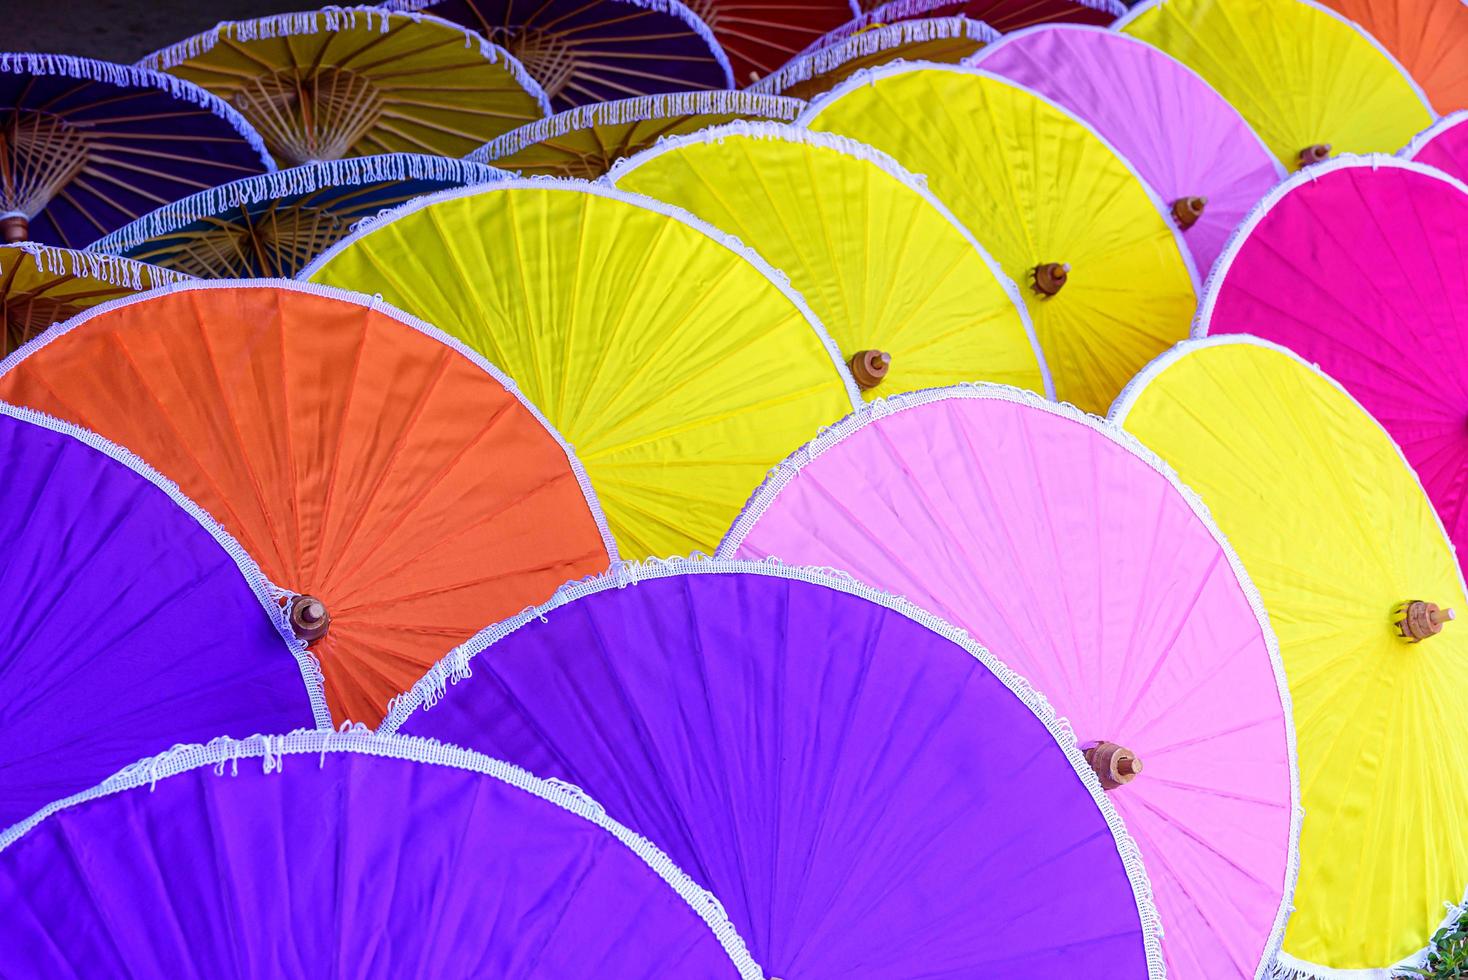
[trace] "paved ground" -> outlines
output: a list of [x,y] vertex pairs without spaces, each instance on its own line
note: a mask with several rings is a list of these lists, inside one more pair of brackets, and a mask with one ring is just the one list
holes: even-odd
[[0,50],[28,50],[82,55],[105,60],[129,63],[156,49],[206,29],[221,20],[246,18],[281,12],[311,9],[323,4],[309,0],[0,0]]

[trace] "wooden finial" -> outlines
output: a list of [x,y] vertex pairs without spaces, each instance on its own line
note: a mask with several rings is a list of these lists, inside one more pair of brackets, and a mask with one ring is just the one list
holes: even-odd
[[1044,297],[1052,297],[1058,293],[1065,284],[1071,267],[1068,263],[1058,263],[1052,262],[1038,265],[1032,271],[1033,287],[1035,291]]
[[1109,791],[1130,782],[1143,771],[1143,763],[1135,753],[1119,744],[1107,741],[1098,741],[1081,747],[1086,759],[1098,776],[1104,789]]
[[1327,143],[1322,143],[1309,146],[1301,150],[1298,158],[1300,169],[1322,162],[1331,155],[1332,145]]
[[300,638],[309,643],[324,637],[328,632],[330,624],[330,616],[323,602],[314,596],[306,595],[296,595],[289,603],[289,619],[293,632]]
[[0,241],[7,243],[26,241],[29,237],[29,220],[26,215],[18,212],[9,212],[0,217]]
[[1418,600],[1410,600],[1399,605],[1396,610],[1396,617],[1394,624],[1403,638],[1415,643],[1436,635],[1441,632],[1445,624],[1455,619],[1454,609],[1442,609],[1437,604]]
[[849,359],[848,364],[859,388],[866,390],[872,389],[882,382],[889,370],[891,361],[890,354],[877,350],[863,350],[857,352]]
[[1171,210],[1172,216],[1183,231],[1192,227],[1201,217],[1207,203],[1207,197],[1194,196],[1179,199],[1173,202]]

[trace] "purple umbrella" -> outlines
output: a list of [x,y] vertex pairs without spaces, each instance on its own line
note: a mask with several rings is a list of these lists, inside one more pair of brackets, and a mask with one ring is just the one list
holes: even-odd
[[1286,176],[1283,167],[1234,108],[1194,71],[1151,45],[1124,34],[1086,25],[1046,25],[1018,31],[980,50],[964,63],[1016,81],[1051,99],[1085,121],[1135,166],[1139,174],[1167,203],[1200,270],[1209,269],[1237,225],[1273,185]]
[[575,788],[539,779],[505,763],[427,740],[386,738],[359,729],[347,732],[307,731],[182,747],[132,765],[97,787],[53,805],[0,835],[0,941],[8,976],[261,977],[568,978],[704,978],[757,980],[761,975],[717,903],[652,846],[614,821]]
[[0,404],[0,543],[0,688],[0,828],[45,804],[90,786],[129,761],[172,745],[221,735],[329,723],[318,669],[291,632],[271,586],[234,540],[172,485],[129,453],[87,431],[25,409]]
[[769,563],[677,560],[629,567],[564,588],[550,603],[484,632],[441,662],[396,705],[383,730],[444,737],[581,786],[601,800],[610,815],[643,832],[724,902],[734,923],[770,975],[801,980],[938,977],[1149,977],[1163,974],[1156,915],[1137,853],[1071,735],[1041,696],[962,633],[905,603],[832,574]]
[[61,55],[0,52],[0,241],[30,240],[78,248],[164,204],[227,181],[276,169],[257,134],[232,107],[196,85],[156,71]]
[[409,0],[387,0],[381,5],[394,11],[424,11],[472,29],[507,49],[541,85],[556,111],[592,103],[687,89],[734,89],[732,66],[709,26],[681,0]]

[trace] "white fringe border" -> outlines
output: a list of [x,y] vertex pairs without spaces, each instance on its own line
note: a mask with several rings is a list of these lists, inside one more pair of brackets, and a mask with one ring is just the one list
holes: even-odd
[[[898,22],[932,16],[937,11],[962,5],[956,0],[891,0],[866,12],[860,12],[850,21],[834,29],[810,44],[796,56],[802,56],[852,37],[859,32],[878,25],[892,25]],[[1114,17],[1124,14],[1127,8],[1120,0],[1068,0],[1078,6],[1097,10]],[[967,17],[962,11],[937,17]]]
[[961,16],[910,20],[871,29],[844,40],[835,42],[794,58],[779,69],[751,84],[748,90],[762,93],[779,94],[794,86],[828,74],[853,61],[900,49],[909,45],[938,40],[966,38],[981,45],[998,40],[1002,36],[984,22]]
[[140,291],[192,280],[188,274],[113,255],[97,254],[27,241],[0,245],[0,249],[12,249],[33,257],[37,270],[50,275],[84,278],[135,291]]
[[1436,139],[1449,131],[1468,124],[1468,108],[1449,113],[1415,136],[1397,154],[1402,160],[1413,161],[1419,153]]
[[672,888],[712,932],[742,980],[763,980],[763,975],[718,899],[687,876],[659,847],[607,815],[604,808],[577,787],[558,780],[540,779],[520,767],[428,738],[378,735],[359,725],[338,730],[298,730],[285,735],[256,735],[243,739],[217,738],[206,744],[178,745],[163,753],[132,764],[91,789],[52,804],[0,834],[0,853],[21,842],[26,834],[58,812],[98,799],[140,789],[154,790],[160,781],[211,766],[218,778],[238,776],[239,761],[260,758],[263,772],[282,777],[286,757],[315,757],[319,769],[324,767],[327,754],[361,755],[461,770],[490,777],[563,809],[607,831]]

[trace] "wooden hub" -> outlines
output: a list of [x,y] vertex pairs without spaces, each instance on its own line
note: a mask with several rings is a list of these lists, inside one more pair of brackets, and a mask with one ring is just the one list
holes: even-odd
[[554,98],[562,92],[578,67],[575,51],[566,36],[560,32],[529,28],[506,37],[502,42],[521,63],[529,74],[540,83],[547,97]]
[[328,632],[330,624],[330,616],[323,602],[315,597],[308,595],[296,595],[289,603],[289,618],[292,629],[298,637],[309,643],[324,637]]
[[1298,158],[1300,169],[1324,161],[1331,155],[1332,145],[1323,143],[1309,146],[1301,150]]
[[11,212],[0,217],[0,242],[11,243],[26,241],[29,236],[29,219],[23,214]]
[[1173,202],[1171,209],[1172,216],[1182,230],[1186,230],[1192,227],[1202,216],[1207,203],[1207,198],[1199,196],[1181,198]]
[[1446,624],[1456,618],[1453,608],[1443,609],[1436,604],[1419,600],[1410,600],[1399,605],[1396,609],[1394,623],[1402,637],[1410,642],[1416,643],[1440,633]]
[[262,136],[273,156],[292,165],[342,158],[379,120],[384,103],[376,84],[366,76],[353,71],[331,67],[281,70],[252,79],[238,90],[230,100]]
[[861,350],[849,359],[848,364],[859,388],[866,390],[872,389],[881,383],[890,369],[891,355],[885,352],[876,350]]
[[90,157],[90,137],[61,117],[48,113],[25,112],[6,117],[0,115],[0,212],[7,222],[16,217],[27,223],[22,226],[12,224],[4,230],[5,241],[23,240],[7,236],[16,234],[18,227],[24,227],[24,238],[29,236],[27,216],[35,216],[84,169]]
[[1098,776],[1104,789],[1109,791],[1130,782],[1143,771],[1143,763],[1134,752],[1116,743],[1107,741],[1098,741],[1081,747],[1086,759]]
[[1037,265],[1032,271],[1032,288],[1043,297],[1053,297],[1060,291],[1067,282],[1070,265],[1066,263],[1058,263],[1053,262]]

